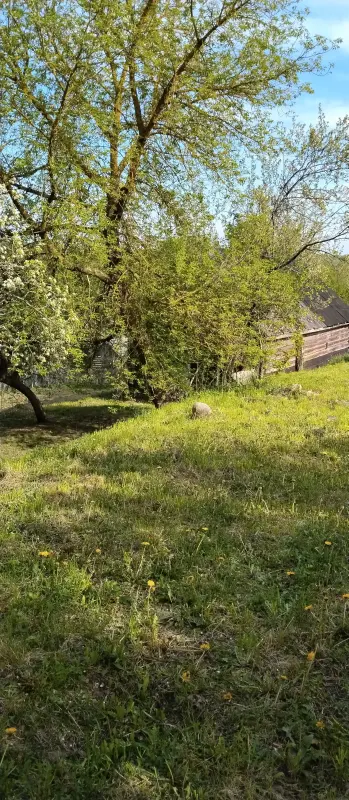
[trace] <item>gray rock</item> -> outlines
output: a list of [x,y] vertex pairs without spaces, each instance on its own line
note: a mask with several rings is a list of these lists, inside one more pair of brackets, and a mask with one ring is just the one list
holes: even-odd
[[192,417],[195,418],[200,418],[209,416],[212,414],[212,410],[208,404],[201,402],[195,402],[192,408]]
[[241,385],[245,385],[254,380],[257,376],[256,370],[242,370],[242,371],[234,373],[232,377],[234,381],[235,380],[237,384]]
[[326,431],[326,429],[324,428],[320,428],[314,428],[312,431],[313,435],[314,435],[321,438],[322,437],[325,435]]

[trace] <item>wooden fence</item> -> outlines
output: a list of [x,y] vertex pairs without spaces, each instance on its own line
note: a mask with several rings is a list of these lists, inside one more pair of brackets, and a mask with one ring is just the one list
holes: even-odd
[[292,370],[297,371],[303,367],[311,367],[326,361],[336,355],[344,354],[349,351],[349,323],[330,328],[325,327],[309,331],[303,333],[303,340],[296,354],[294,342],[288,334],[277,337],[277,356],[286,359],[285,369]]

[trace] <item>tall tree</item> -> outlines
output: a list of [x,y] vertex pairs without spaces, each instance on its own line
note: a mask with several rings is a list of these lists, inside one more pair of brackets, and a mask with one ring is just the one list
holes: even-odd
[[[65,265],[112,285],[119,285],[121,308],[126,291],[120,267],[122,252],[127,244],[129,228],[149,217],[156,218],[158,208],[178,200],[194,185],[211,194],[213,184],[228,182],[237,170],[237,158],[241,145],[264,147],[267,135],[266,110],[287,101],[304,88],[301,74],[321,70],[321,56],[327,45],[323,38],[309,36],[296,0],[98,0],[5,0],[0,15],[0,95],[1,141],[0,178],[30,231],[45,243],[53,269],[64,260]],[[98,244],[84,261],[91,232],[97,228],[102,233]]]

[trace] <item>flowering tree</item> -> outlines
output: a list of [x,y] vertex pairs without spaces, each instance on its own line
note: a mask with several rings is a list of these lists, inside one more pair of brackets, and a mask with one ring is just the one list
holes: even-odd
[[24,394],[32,405],[38,422],[45,422],[45,416],[41,403],[32,390],[25,384],[23,377],[34,373],[43,374],[62,365],[68,354],[73,343],[76,319],[70,305],[67,288],[62,289],[56,279],[48,275],[45,265],[38,259],[26,259],[21,239],[17,232],[2,227],[2,236],[0,243],[0,381]]

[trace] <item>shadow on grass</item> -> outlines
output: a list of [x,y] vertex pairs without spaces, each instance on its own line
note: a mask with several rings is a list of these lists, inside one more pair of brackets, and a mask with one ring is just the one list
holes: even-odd
[[134,403],[117,403],[111,399],[108,405],[108,398],[103,395],[99,395],[99,402],[91,398],[79,400],[72,400],[58,403],[46,401],[45,406],[48,421],[42,425],[37,424],[30,406],[22,403],[0,411],[0,440],[2,447],[0,455],[4,455],[4,447],[6,444],[9,455],[20,454],[27,449],[61,443],[73,438],[111,426],[123,420],[137,416],[145,411],[146,406]]
[[[213,798],[310,798],[337,798],[345,791],[349,777],[349,741],[346,720],[349,695],[347,672],[349,631],[340,594],[347,589],[349,552],[347,507],[349,440],[344,436],[310,437],[306,444],[226,443],[226,430],[212,438],[204,461],[200,429],[194,422],[184,438],[142,443],[117,439],[95,449],[77,445],[58,456],[48,482],[18,501],[15,516],[11,505],[5,512],[5,522],[17,538],[4,540],[3,559],[6,566],[1,660],[3,684],[4,724],[19,728],[2,762],[3,782],[8,798],[109,800],[207,800]],[[314,662],[307,659],[308,652],[317,653]]]

